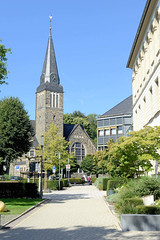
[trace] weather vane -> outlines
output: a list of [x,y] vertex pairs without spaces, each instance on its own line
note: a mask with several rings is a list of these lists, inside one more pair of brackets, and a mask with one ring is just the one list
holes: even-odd
[[52,15],[49,16],[50,20],[50,29],[51,31],[51,27]]

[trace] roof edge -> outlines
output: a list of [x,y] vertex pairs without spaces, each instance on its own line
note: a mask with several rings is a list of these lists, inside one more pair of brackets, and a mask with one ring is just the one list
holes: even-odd
[[133,54],[134,51],[139,37],[141,29],[142,29],[144,21],[150,5],[151,1],[152,0],[147,0],[142,16],[140,21],[136,35],[133,43],[131,51],[129,57],[126,67],[129,68],[130,68],[130,64]]

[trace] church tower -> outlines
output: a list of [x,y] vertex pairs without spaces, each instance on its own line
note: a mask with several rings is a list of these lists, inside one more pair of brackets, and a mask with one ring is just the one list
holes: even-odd
[[[44,62],[42,72],[40,79],[40,84],[37,89],[36,92],[36,135],[38,142],[40,142],[41,136],[45,132],[47,131],[52,121],[59,127],[59,129],[63,137],[63,88],[60,84],[60,80],[56,61],[55,54],[52,37],[51,32],[51,26],[49,36],[47,48]],[[50,23],[51,21],[51,16],[50,18]]]

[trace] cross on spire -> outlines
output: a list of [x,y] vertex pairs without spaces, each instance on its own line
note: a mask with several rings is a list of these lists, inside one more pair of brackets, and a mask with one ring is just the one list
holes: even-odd
[[52,15],[49,16],[50,22],[50,27],[49,30],[50,28],[50,32],[52,28],[51,27]]

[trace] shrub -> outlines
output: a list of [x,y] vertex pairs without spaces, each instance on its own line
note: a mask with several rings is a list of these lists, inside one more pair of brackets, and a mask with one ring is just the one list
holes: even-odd
[[26,198],[38,198],[39,196],[37,188],[37,185],[34,183],[25,183],[23,184],[24,188],[24,194]]
[[135,194],[141,197],[143,196],[150,195],[154,195],[154,199],[158,199],[160,196],[160,179],[155,177],[141,177],[140,179],[136,180],[134,180],[134,184],[133,186]]
[[[51,190],[59,190],[59,180],[50,180],[52,181],[47,181],[47,188]],[[63,188],[63,182],[64,181],[60,180],[60,190],[64,189]]]
[[136,206],[141,205],[139,204],[143,205],[143,200],[139,198],[135,197],[133,198],[127,198],[122,200],[117,203],[116,204],[116,208],[120,214],[136,214],[137,212],[137,210]]
[[69,183],[68,185],[68,179],[62,179],[63,183],[63,187],[68,187]]
[[95,186],[100,190],[106,190],[107,189],[107,185],[108,181],[112,178],[107,178],[99,177],[99,179],[98,177],[94,183]]
[[136,205],[137,211],[137,213],[140,214],[154,214],[152,215],[160,214],[160,207],[158,206],[144,206],[138,205],[137,207]]
[[34,184],[30,183],[12,182],[4,182],[0,183],[0,198],[22,198],[26,197],[33,198],[37,198],[38,196],[37,186]]
[[81,178],[70,178],[69,180],[71,184],[77,183],[75,184],[81,184],[82,182],[81,183]]
[[119,187],[120,187],[124,184],[125,180],[126,179],[120,178],[116,178],[114,179],[109,179],[107,185],[107,195],[109,195],[109,190],[114,190]]
[[95,182],[97,178],[95,177],[91,177],[92,184],[93,183]]
[[114,193],[116,194],[113,194],[107,197],[107,201],[111,203],[114,203],[118,202],[119,198],[119,194],[118,193]]

